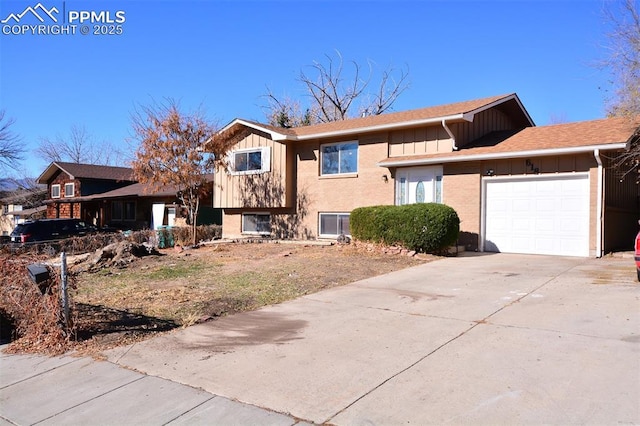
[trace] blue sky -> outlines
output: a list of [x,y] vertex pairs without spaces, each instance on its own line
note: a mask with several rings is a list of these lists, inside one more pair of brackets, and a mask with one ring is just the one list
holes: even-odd
[[[27,159],[19,173],[38,176],[47,165],[33,153],[41,137],[65,136],[73,125],[82,126],[96,139],[126,148],[125,140],[131,136],[130,116],[137,106],[168,98],[177,99],[185,112],[201,106],[211,120],[223,125],[237,117],[264,121],[265,94],[267,85],[277,95],[300,97],[303,91],[296,79],[300,70],[338,49],[344,58],[363,64],[372,59],[382,70],[390,66],[409,68],[410,87],[393,106],[398,111],[516,92],[538,126],[554,120],[578,121],[602,118],[609,75],[593,65],[606,56],[606,21],[602,12],[607,3],[595,0],[557,1],[312,1],[76,1],[40,0],[44,7],[68,11],[109,11],[113,20],[116,11],[125,11],[121,35],[78,34],[61,35],[0,34],[0,108],[16,120],[13,130],[22,137]],[[37,5],[38,1],[1,1],[0,20]],[[21,23],[39,24],[33,17],[25,16]]]

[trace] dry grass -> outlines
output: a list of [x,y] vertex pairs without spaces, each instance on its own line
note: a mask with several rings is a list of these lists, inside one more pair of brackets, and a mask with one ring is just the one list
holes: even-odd
[[383,274],[423,263],[437,258],[431,256],[417,257],[383,254],[379,250],[369,251],[351,246],[329,246],[271,243],[235,244],[218,244],[182,251],[171,249],[164,250],[160,256],[147,256],[139,259],[122,269],[103,269],[95,273],[81,273],[76,276],[76,289],[72,294],[76,315],[77,349],[95,353],[105,348],[129,343],[175,327],[186,326],[223,315],[256,309],[262,306],[279,303],[328,288]]

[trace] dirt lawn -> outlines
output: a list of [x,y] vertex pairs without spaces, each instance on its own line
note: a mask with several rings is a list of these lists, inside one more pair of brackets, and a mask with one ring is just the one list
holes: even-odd
[[173,249],[163,250],[159,256],[153,255],[137,259],[124,268],[103,269],[93,273],[83,272],[76,275],[77,287],[71,296],[77,313],[76,324],[80,343],[78,349],[93,352],[146,338],[156,333],[213,319],[222,315],[256,309],[262,306],[279,303],[328,288],[387,273],[437,259],[435,256],[421,255],[411,257],[403,254],[384,254],[381,250],[351,245],[328,245],[280,243],[238,243],[216,244],[181,251]]

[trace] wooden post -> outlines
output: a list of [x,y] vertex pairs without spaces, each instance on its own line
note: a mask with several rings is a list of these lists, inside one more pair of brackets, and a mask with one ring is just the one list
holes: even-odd
[[68,282],[67,273],[67,263],[66,254],[63,250],[61,253],[61,298],[63,310],[64,318],[64,325],[67,332],[70,323],[69,318],[69,310],[68,291],[67,280]]

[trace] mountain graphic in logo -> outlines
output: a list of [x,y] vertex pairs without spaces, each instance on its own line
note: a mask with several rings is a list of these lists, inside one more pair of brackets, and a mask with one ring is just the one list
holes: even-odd
[[5,19],[0,21],[0,23],[5,24],[12,20],[16,23],[19,23],[22,18],[29,13],[31,14],[41,22],[44,24],[45,20],[41,15],[45,15],[49,18],[54,22],[57,23],[57,18],[53,15],[59,13],[59,10],[55,7],[53,7],[49,10],[40,3],[33,7],[29,6],[21,13],[17,14],[13,13],[9,14]]

